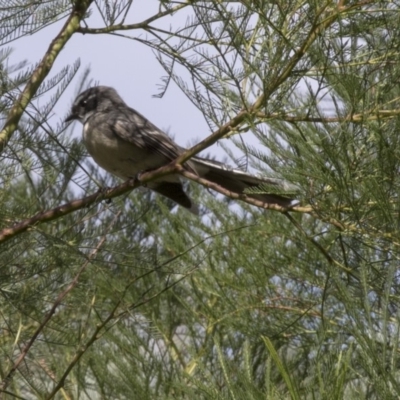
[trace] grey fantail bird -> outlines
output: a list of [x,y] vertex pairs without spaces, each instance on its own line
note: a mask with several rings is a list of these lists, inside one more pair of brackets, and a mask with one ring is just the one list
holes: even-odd
[[[72,107],[71,113],[65,121],[78,120],[83,124],[83,139],[89,153],[97,164],[109,172],[125,180],[136,177],[140,173],[158,168],[168,164],[182,154],[185,150],[173,141],[170,137],[135,110],[129,107],[112,87],[97,86],[86,90],[77,96]],[[259,178],[212,160],[202,158],[195,156],[185,163],[186,168],[203,178],[215,183],[228,190],[240,194],[247,188],[263,185],[275,186],[281,190],[289,189],[286,185],[276,179]],[[147,187],[171,199],[175,202],[197,214],[197,207],[185,192],[178,174],[163,177],[147,183]],[[272,193],[248,194],[246,196],[268,203],[288,207],[295,205],[297,201],[287,197]]]

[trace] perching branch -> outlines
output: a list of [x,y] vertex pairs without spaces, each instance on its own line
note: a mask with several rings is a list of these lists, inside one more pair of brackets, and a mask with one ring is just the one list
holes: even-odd
[[121,195],[128,192],[141,185],[139,181],[129,180],[124,183],[114,188],[106,190],[100,190],[97,192],[84,198],[71,201],[53,209],[39,213],[33,216],[15,224],[12,227],[6,228],[0,231],[0,243],[4,242],[36,225],[58,219],[73,212],[89,206],[99,201],[110,199]]

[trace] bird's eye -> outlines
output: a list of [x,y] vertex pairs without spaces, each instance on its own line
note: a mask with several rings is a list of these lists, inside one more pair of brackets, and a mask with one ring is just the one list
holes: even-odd
[[87,100],[81,100],[80,102],[80,106],[86,106],[87,102]]

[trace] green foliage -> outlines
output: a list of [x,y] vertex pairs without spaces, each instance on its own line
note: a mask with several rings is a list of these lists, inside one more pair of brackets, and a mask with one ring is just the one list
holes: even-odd
[[[230,139],[243,154],[240,166],[293,183],[297,188],[301,205],[286,212],[258,209],[244,202],[235,202],[191,184],[191,193],[203,207],[199,218],[142,189],[103,202],[100,198],[70,213],[65,206],[51,221],[42,222],[41,213],[118,183],[87,161],[85,149],[66,126],[56,126],[50,117],[58,101],[79,70],[79,62],[65,67],[40,84],[0,157],[0,230],[14,233],[0,245],[0,398],[129,399],[395,399],[399,397],[399,266],[400,108],[399,77],[400,50],[398,17],[400,6],[396,2],[244,1],[234,3],[211,0],[176,3],[160,0],[159,14],[141,24],[125,26],[135,3],[94,1],[80,30],[91,35],[90,12],[99,12],[105,24],[103,34],[142,28],[147,36],[138,33],[135,38],[152,49],[166,71],[160,96],[175,82],[204,116],[213,131],[232,120],[240,111],[247,110],[245,118],[231,128]],[[13,2],[0,9],[2,45],[38,30],[71,12],[70,2]],[[23,88],[37,72],[24,63],[8,66],[9,48],[0,50],[1,116],[5,123]],[[16,230],[20,223],[36,214],[38,218],[24,233]],[[183,11],[188,17],[185,26],[178,27],[173,18]],[[172,16],[170,32],[156,24],[166,16]],[[86,70],[79,86],[85,88],[89,74]]]
[[67,0],[38,1],[34,2],[25,0],[3,0],[0,4],[0,18],[2,23],[0,30],[0,44],[3,45],[16,40],[26,35],[32,34],[66,16],[70,8],[71,2]]

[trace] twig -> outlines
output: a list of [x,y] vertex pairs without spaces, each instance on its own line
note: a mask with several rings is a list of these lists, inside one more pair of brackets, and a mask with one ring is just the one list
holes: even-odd
[[172,14],[188,6],[190,2],[183,4],[181,4],[166,10],[158,13],[139,23],[131,24],[117,24],[105,27],[106,28],[88,28],[80,27],[75,31],[84,34],[104,34],[111,33],[116,31],[129,30],[143,29],[148,27],[150,23],[155,21],[161,18]]

